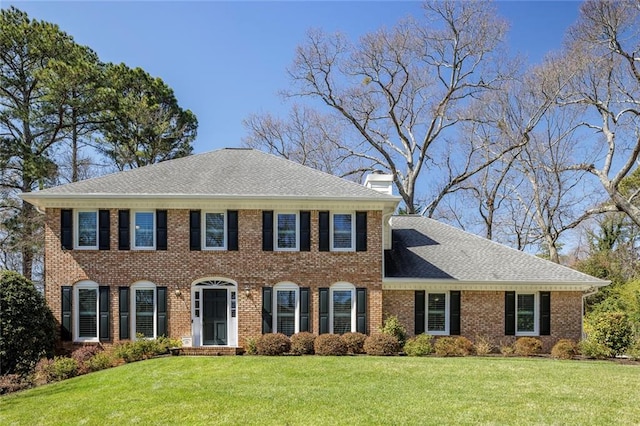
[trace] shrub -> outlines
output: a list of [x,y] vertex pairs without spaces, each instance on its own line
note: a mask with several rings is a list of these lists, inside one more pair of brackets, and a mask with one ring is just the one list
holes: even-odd
[[127,341],[129,342],[123,342],[116,345],[113,350],[113,353],[116,358],[122,359],[125,363],[129,363],[138,361],[142,360],[146,358],[143,349],[143,345],[137,342]]
[[490,339],[484,336],[477,336],[474,345],[474,349],[476,354],[482,356],[490,354],[495,350],[495,346]]
[[12,373],[25,374],[31,371],[34,365],[43,357],[49,357],[53,355],[56,338],[56,325],[55,320],[42,295],[35,287],[33,283],[16,272],[8,271],[1,271],[0,276],[0,337],[0,370],[3,374]]
[[514,344],[505,343],[500,344],[500,353],[504,356],[511,356],[515,354]]
[[18,374],[8,374],[0,376],[0,395],[6,394],[19,391],[28,388],[32,384],[22,376]]
[[55,357],[51,359],[42,358],[36,365],[34,373],[34,382],[37,384],[44,384],[67,379],[76,376],[78,371],[78,363],[75,359],[66,357]]
[[246,339],[245,348],[245,350],[248,355],[257,355],[257,342],[258,338],[252,337]]
[[622,312],[604,312],[592,316],[586,323],[588,338],[596,341],[610,349],[612,356],[620,355],[624,353],[633,340],[633,332],[631,324],[626,314]]
[[640,338],[636,337],[632,343],[628,348],[627,353],[630,359],[635,360],[640,360]]
[[355,332],[349,332],[341,335],[341,339],[347,347],[347,352],[353,354],[361,354],[365,353],[364,348],[364,344],[367,337],[366,335],[361,333]]
[[105,351],[100,352],[95,354],[95,355],[85,362],[85,367],[88,372],[93,372],[113,367],[115,365],[115,361],[110,353]]
[[290,351],[291,345],[290,339],[285,335],[281,333],[268,333],[270,334],[265,334],[259,337],[256,343],[257,354],[260,355],[275,356],[282,355]]
[[600,359],[605,359],[609,358],[613,356],[612,350],[602,343],[597,341],[592,338],[588,338],[580,342],[579,347],[580,353],[585,356],[589,358]]
[[386,318],[382,327],[381,332],[395,337],[399,344],[401,348],[406,341],[407,334],[406,329],[400,322],[397,316],[391,315]]
[[577,348],[576,343],[569,339],[559,339],[553,347],[551,351],[551,357],[557,359],[572,359],[577,353]]
[[182,339],[173,339],[165,336],[161,336],[156,339],[156,346],[155,350],[157,355],[165,354],[169,353],[169,348],[177,348],[182,347]]
[[421,334],[411,338],[405,343],[403,350],[409,356],[422,356],[431,354],[433,351],[432,336],[425,334]]
[[78,374],[85,374],[91,371],[87,363],[89,360],[102,350],[99,346],[91,345],[87,345],[89,346],[84,346],[77,349],[72,352],[71,357],[77,362],[78,366]]
[[471,341],[465,337],[461,336],[455,337],[444,337],[437,339],[434,346],[436,355],[443,356],[467,356],[473,353],[473,345]]
[[514,344],[514,351],[516,355],[523,356],[530,356],[541,353],[542,349],[542,343],[539,339],[532,337],[522,337],[518,338]]
[[310,355],[314,354],[314,344],[316,336],[309,332],[300,332],[291,336],[291,352],[298,355]]
[[401,347],[397,338],[393,335],[385,333],[375,333],[365,339],[364,348],[365,352],[369,355],[385,356],[392,355],[397,355]]
[[320,355],[341,356],[347,354],[347,347],[338,334],[322,334],[315,338],[314,346],[314,350],[316,355]]

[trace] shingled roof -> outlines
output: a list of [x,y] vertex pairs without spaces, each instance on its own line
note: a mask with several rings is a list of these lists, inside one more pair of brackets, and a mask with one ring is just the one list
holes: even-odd
[[264,198],[295,198],[361,200],[389,202],[398,201],[398,197],[387,195],[358,184],[299,164],[274,155],[251,149],[222,149],[206,153],[198,154],[56,187],[22,195],[28,201],[51,198],[62,198],[132,196],[144,198],[177,196],[198,198],[235,197]]
[[505,246],[432,219],[419,216],[395,216],[391,218],[393,249],[385,254],[385,278],[398,278],[421,279],[435,281],[451,281],[481,283],[572,283],[593,286],[602,286],[608,283],[572,269]]

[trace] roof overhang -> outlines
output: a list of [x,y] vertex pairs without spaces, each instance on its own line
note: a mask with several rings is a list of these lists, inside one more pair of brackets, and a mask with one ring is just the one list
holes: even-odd
[[589,281],[559,281],[555,282],[549,281],[470,281],[450,279],[397,278],[383,278],[382,286],[383,290],[421,290],[438,291],[457,290],[480,291],[579,291],[584,292],[593,290],[610,284],[610,281],[599,280]]

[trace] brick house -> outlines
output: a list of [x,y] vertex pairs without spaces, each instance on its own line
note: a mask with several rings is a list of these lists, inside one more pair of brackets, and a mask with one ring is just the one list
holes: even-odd
[[580,339],[584,294],[608,283],[503,246],[427,218],[393,215],[401,199],[392,195],[390,176],[373,174],[362,186],[260,151],[244,149],[222,149],[22,195],[45,215],[45,296],[61,327],[61,340],[74,344],[89,342],[113,343],[120,340],[165,335],[182,339],[185,346],[231,353],[242,348],[246,339],[264,333],[309,331],[317,334],[356,331],[369,334],[380,328],[386,315],[397,315],[411,334],[486,336],[498,344],[522,335],[540,336],[547,348],[560,338]]

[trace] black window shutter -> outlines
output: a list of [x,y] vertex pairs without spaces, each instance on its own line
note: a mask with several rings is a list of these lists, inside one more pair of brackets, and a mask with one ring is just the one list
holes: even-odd
[[328,211],[320,211],[319,214],[319,251],[330,251],[330,217]]
[[505,294],[505,335],[516,335],[516,296],[514,291],[506,291]]
[[157,336],[168,336],[168,329],[167,300],[167,287],[157,287],[156,292],[157,290]]
[[130,339],[130,318],[129,314],[130,306],[129,297],[130,291],[129,287],[119,287],[119,339]]
[[319,288],[319,334],[329,333],[329,296],[329,288]]
[[540,335],[551,335],[550,324],[551,311],[550,300],[550,292],[540,292]]
[[156,210],[156,250],[167,250],[167,210]]
[[61,212],[61,233],[60,237],[61,243],[61,248],[64,250],[73,250],[73,211],[70,209],[62,209]]
[[273,310],[273,291],[272,287],[262,287],[262,333],[264,334],[271,333],[273,329],[272,308]]
[[118,210],[118,249],[121,250],[130,250],[130,234],[129,230],[130,222],[129,210]]
[[356,212],[356,251],[367,251],[367,212]]
[[227,250],[232,251],[238,251],[238,211],[234,210],[235,211],[227,211],[227,236],[228,240],[227,245]]
[[201,212],[198,210],[190,210],[190,251],[197,251],[201,250]]
[[425,331],[425,291],[415,291],[414,315],[415,321],[415,335],[423,334]]
[[100,286],[99,289],[99,340],[103,341],[110,339],[110,318],[109,313],[110,309],[109,302],[109,292],[110,288],[107,286]]
[[99,250],[110,250],[110,210],[99,210],[98,214],[99,230],[98,238],[99,242]]
[[62,286],[61,289],[62,311],[61,324],[61,339],[64,341],[71,341],[72,339],[71,325],[72,311],[72,286]]
[[460,323],[461,323],[461,291],[450,291],[449,295],[450,297],[450,303],[449,310],[450,316],[449,320],[450,326],[450,335],[460,335],[461,333]]
[[263,215],[262,238],[262,251],[273,251],[273,211],[263,211]]
[[310,321],[310,315],[309,317],[310,309],[310,290],[308,287],[300,288],[300,305],[299,332],[311,332]]
[[311,215],[309,211],[300,211],[300,251],[310,251],[310,242],[311,234],[310,230],[311,222]]
[[356,288],[356,331],[359,333],[366,334],[367,328],[367,297],[366,288]]

